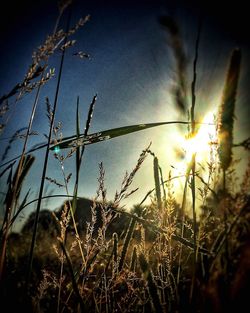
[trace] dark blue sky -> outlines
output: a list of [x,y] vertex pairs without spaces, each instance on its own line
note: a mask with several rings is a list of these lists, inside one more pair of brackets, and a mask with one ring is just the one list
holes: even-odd
[[[249,134],[249,90],[248,86],[250,74],[249,53],[249,37],[247,25],[247,11],[243,1],[237,2],[237,6],[229,3],[217,8],[217,2],[140,0],[142,1],[77,1],[74,7],[71,22],[72,26],[80,17],[90,14],[92,19],[73,37],[77,40],[77,45],[67,51],[63,71],[56,121],[63,121],[63,136],[72,135],[75,131],[75,120],[76,98],[80,95],[82,125],[84,125],[89,103],[97,92],[98,98],[91,127],[91,132],[128,125],[171,120],[178,118],[171,95],[170,90],[174,75],[174,67],[173,58],[165,30],[159,25],[158,17],[168,13],[176,18],[181,30],[187,54],[190,59],[189,70],[189,84],[192,78],[192,63],[199,13],[203,13],[204,19],[200,47],[200,58],[198,64],[197,103],[197,113],[204,116],[208,110],[216,108],[220,98],[229,57],[232,50],[237,46],[242,49],[243,62],[238,100],[235,141],[242,140]],[[51,33],[57,14],[56,1],[35,1],[31,4],[27,1],[8,1],[1,11],[0,95],[6,93],[18,82],[22,80],[30,63],[32,51],[43,42],[47,35]],[[125,171],[133,168],[141,151],[151,142],[153,151],[158,155],[166,176],[174,160],[170,158],[178,128],[165,126],[153,131],[149,130],[87,147],[81,177],[80,195],[90,197],[94,196],[97,187],[98,163],[103,161],[106,169],[108,196],[112,199],[122,180]],[[45,140],[42,134],[48,132],[48,123],[46,116],[45,96],[48,96],[53,104],[57,72],[55,77],[42,91],[33,129],[41,135],[32,138],[29,145]],[[8,137],[17,129],[26,126],[34,97],[32,93],[17,104],[2,137]],[[133,187],[141,186],[141,190],[127,204],[138,202],[153,185],[152,174],[152,160],[148,157]],[[36,197],[40,182],[43,152],[36,155],[37,160],[25,184],[32,189],[31,198]],[[62,181],[60,168],[51,155],[47,175]],[[71,55],[80,50],[85,51],[91,55],[91,60],[81,60]],[[20,154],[21,140],[11,149],[9,157]],[[74,160],[68,160],[65,165],[66,173],[74,172]],[[57,54],[51,59],[51,66],[57,68],[61,56]],[[43,205],[51,207],[58,206],[62,199],[56,202]],[[1,153],[5,150],[6,141],[1,140]],[[66,193],[60,189],[54,187],[54,193]]]

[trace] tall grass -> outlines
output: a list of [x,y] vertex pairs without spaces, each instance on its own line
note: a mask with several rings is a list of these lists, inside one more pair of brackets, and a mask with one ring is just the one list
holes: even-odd
[[[196,185],[195,181],[196,177],[196,154],[193,154],[191,162],[191,171],[192,175],[191,180],[192,207],[193,221],[193,229],[194,251],[194,264],[193,273],[192,284],[190,292],[190,301],[193,301],[193,295],[196,277],[196,264],[197,262],[196,258],[197,254],[196,250],[197,244],[197,227],[196,204]],[[195,49],[195,55],[193,65],[193,80],[191,86],[191,92],[192,100],[190,112],[191,126],[191,136],[195,136],[197,131],[196,129],[195,120],[196,93],[197,69],[198,55],[200,40],[202,22],[200,18],[198,28],[198,32],[196,40]]]
[[219,118],[219,128],[218,133],[219,144],[218,149],[221,168],[222,168],[224,172],[228,169],[232,161],[233,132],[233,128],[235,115],[235,109],[237,90],[240,71],[241,57],[241,53],[240,49],[235,49],[232,53],[225,83],[220,107]]
[[[63,49],[61,59],[59,70],[58,79],[56,88],[53,108],[48,138],[48,142],[47,144],[43,167],[40,187],[39,192],[39,196],[37,204],[35,221],[34,222],[34,226],[33,233],[30,250],[28,262],[27,279],[27,287],[29,287],[30,277],[32,269],[33,257],[34,250],[36,238],[38,224],[39,214],[40,212],[42,199],[45,180],[48,162],[49,151],[50,143],[52,138],[55,116],[57,107],[59,90],[60,86],[62,72],[64,60],[65,53],[65,49]],[[69,14],[67,25],[66,33],[69,31],[71,14]],[[67,41],[67,35],[66,35],[63,42],[63,45],[65,45]]]
[[[29,312],[174,312],[225,312],[239,304],[241,287],[246,283],[241,275],[242,262],[238,257],[240,252],[247,254],[249,250],[249,199],[250,171],[248,166],[242,184],[236,192],[230,187],[234,182],[228,167],[233,165],[232,149],[237,146],[248,148],[247,140],[238,145],[233,143],[233,122],[236,100],[236,93],[240,70],[241,52],[237,49],[233,51],[225,83],[219,115],[218,148],[219,166],[213,161],[204,165],[197,163],[195,153],[182,176],[173,176],[169,173],[168,179],[164,180],[165,173],[160,166],[160,160],[148,146],[140,155],[133,169],[125,175],[119,190],[115,193],[113,201],[108,201],[105,183],[105,172],[103,164],[99,165],[98,191],[90,206],[84,207],[78,193],[85,146],[163,125],[183,124],[189,126],[189,137],[195,137],[198,131],[195,113],[198,108],[196,96],[197,66],[201,29],[199,25],[195,48],[191,89],[187,88],[187,60],[179,28],[173,20],[167,17],[161,19],[161,23],[168,29],[176,62],[177,71],[174,97],[176,107],[183,116],[188,110],[188,92],[191,96],[190,120],[131,125],[90,134],[89,132],[97,96],[95,95],[90,104],[84,130],[81,130],[80,109],[80,99],[77,97],[75,131],[72,136],[60,138],[55,121],[66,49],[75,43],[67,38],[87,22],[87,17],[70,30],[70,11],[66,31],[56,31],[60,20],[56,20],[55,33],[46,41],[53,42],[52,50],[45,49],[45,60],[59,47],[62,54],[52,109],[47,98],[47,114],[50,126],[47,141],[29,150],[27,146],[39,97],[41,83],[36,85],[37,90],[21,155],[4,163],[1,176],[7,175],[8,190],[5,200],[6,211],[1,233],[1,304],[7,304],[12,311],[11,295],[16,294],[14,303]],[[129,211],[123,209],[122,202],[139,189],[131,187],[135,177],[141,169],[148,154],[153,157],[152,172],[152,189],[147,192],[141,202]],[[17,206],[25,178],[35,161],[31,153],[46,148],[38,199],[28,201],[29,191],[22,200]],[[65,187],[65,203],[59,211],[47,213],[41,210],[42,200],[60,196],[55,194],[46,196],[44,190],[45,179],[57,187]],[[38,206],[19,234],[10,233],[10,228],[24,208],[35,202]],[[61,170],[63,184],[47,175],[48,155],[53,152]],[[184,178],[182,204],[175,196],[174,180]],[[38,73],[44,77],[44,68],[36,68],[32,62],[28,76],[29,84]],[[75,179],[65,168],[64,160],[75,157]],[[4,101],[16,95],[23,88],[22,83],[0,99]],[[60,2],[59,19],[67,7],[71,1]],[[197,196],[201,197],[200,217],[197,218]],[[39,60],[44,49],[40,48],[34,55]],[[26,269],[27,251],[29,251],[27,277],[23,273]],[[221,169],[224,176],[224,188],[221,192]],[[60,149],[70,149],[66,156],[60,154]],[[202,175],[205,170],[209,172],[208,180]],[[235,283],[233,287],[228,286],[229,278]],[[191,205],[187,200],[189,190],[191,194]],[[14,172],[15,160],[20,161]],[[69,191],[70,183],[73,187],[73,195]],[[187,213],[190,206],[191,214]]]

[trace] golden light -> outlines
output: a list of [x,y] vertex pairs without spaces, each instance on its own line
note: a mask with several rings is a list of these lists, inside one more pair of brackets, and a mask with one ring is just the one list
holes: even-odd
[[176,141],[177,151],[181,151],[178,159],[174,166],[177,171],[178,169],[178,174],[185,173],[187,167],[191,160],[193,155],[196,154],[196,161],[201,163],[205,162],[209,162],[210,157],[212,152],[214,151],[213,147],[217,140],[217,133],[216,129],[214,113],[210,111],[205,117],[199,127],[198,131],[196,135],[192,137],[178,136]]

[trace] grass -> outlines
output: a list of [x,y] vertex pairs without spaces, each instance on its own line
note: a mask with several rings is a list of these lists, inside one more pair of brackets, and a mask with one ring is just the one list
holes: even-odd
[[[5,214],[1,230],[0,280],[1,288],[1,305],[11,312],[17,309],[29,312],[220,312],[235,312],[239,306],[248,304],[247,292],[250,279],[250,200],[249,196],[250,178],[250,162],[241,180],[241,184],[235,191],[235,178],[236,168],[233,152],[234,148],[249,150],[249,138],[238,144],[233,143],[234,112],[237,98],[237,89],[240,73],[241,50],[233,50],[225,83],[218,119],[218,142],[211,144],[211,159],[206,165],[198,163],[195,152],[182,175],[185,180],[182,201],[175,198],[175,180],[180,176],[172,176],[170,171],[168,179],[164,179],[159,157],[152,151],[150,145],[142,151],[132,171],[126,174],[112,201],[108,201],[105,183],[105,172],[102,162],[99,166],[98,190],[93,200],[79,198],[78,191],[80,173],[83,165],[85,146],[162,125],[183,124],[188,125],[188,136],[192,138],[199,132],[194,110],[199,110],[196,101],[196,86],[199,44],[201,29],[199,25],[193,65],[193,80],[191,84],[191,106],[188,102],[187,59],[179,28],[170,17],[159,19],[170,37],[177,70],[175,90],[173,94],[176,108],[184,120],[132,125],[88,134],[97,100],[96,94],[90,104],[84,131],[82,134],[79,110],[80,100],[78,96],[76,110],[75,134],[64,139],[61,135],[60,123],[56,125],[57,101],[66,50],[75,45],[75,40],[67,40],[89,20],[89,15],[70,29],[70,13],[66,32],[57,30],[60,20],[71,6],[71,1],[61,2],[58,18],[52,35],[36,50],[24,81],[0,98],[2,103],[1,116],[7,114],[10,100],[14,98],[14,104],[27,92],[33,92],[35,96],[28,127],[15,131],[5,151],[0,176],[6,176],[8,190],[3,203]],[[45,73],[50,57],[56,50],[61,52],[61,60],[53,107],[47,98],[47,115],[50,127],[46,142],[28,150],[27,145],[31,133],[41,87],[49,82],[54,70]],[[152,158],[153,189],[145,192],[145,197],[128,212],[120,204],[138,190],[131,188],[133,180],[144,164],[145,158]],[[38,199],[29,200],[30,191],[18,202],[28,171],[36,162],[31,152],[40,152],[42,148],[46,149]],[[65,202],[58,211],[41,210],[42,200],[59,196],[44,194],[45,181],[65,190]],[[20,233],[11,232],[11,228],[22,211],[32,203],[37,203],[37,209],[27,220]],[[26,130],[22,154],[14,159],[5,162],[10,145]],[[62,172],[62,183],[47,174],[48,157],[52,152]],[[64,160],[75,159],[75,178],[68,171]],[[198,196],[200,200],[200,214],[197,219]],[[73,186],[73,195],[69,191],[69,186]],[[187,199],[191,193],[191,205]],[[145,204],[145,200],[150,198],[149,204]],[[190,205],[192,214],[187,210]],[[81,53],[82,57],[90,58]],[[64,149],[69,152],[63,154]]]

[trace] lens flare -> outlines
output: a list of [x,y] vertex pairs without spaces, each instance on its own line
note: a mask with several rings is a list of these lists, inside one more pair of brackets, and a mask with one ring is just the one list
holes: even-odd
[[60,152],[60,149],[57,145],[54,149],[54,153],[57,154]]

